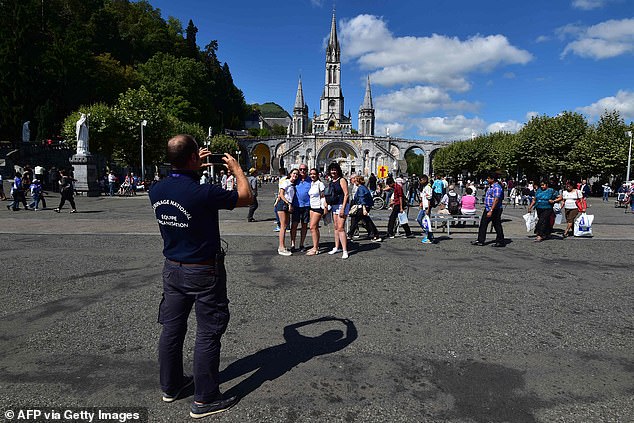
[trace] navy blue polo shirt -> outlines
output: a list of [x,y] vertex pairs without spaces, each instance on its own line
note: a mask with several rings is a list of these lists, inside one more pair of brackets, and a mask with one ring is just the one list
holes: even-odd
[[195,172],[176,170],[169,177],[162,180],[152,187],[149,196],[164,242],[163,255],[170,260],[187,263],[197,263],[212,259],[220,249],[220,235],[218,219],[218,210],[223,209],[232,210],[236,205],[238,197],[237,191],[227,191],[217,186],[209,184],[200,184],[198,176]]

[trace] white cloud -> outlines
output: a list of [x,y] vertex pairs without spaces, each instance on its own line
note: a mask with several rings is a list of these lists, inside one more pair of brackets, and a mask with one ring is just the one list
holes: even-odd
[[321,7],[323,6],[324,0],[310,0],[310,3],[315,7]]
[[598,117],[606,111],[617,110],[625,120],[630,120],[634,119],[634,92],[631,91],[619,90],[615,96],[605,97],[588,106],[576,108],[577,110],[591,117]]
[[438,138],[442,140],[451,140],[470,139],[473,133],[482,133],[486,123],[481,118],[474,118],[470,119],[460,115],[450,117],[438,117],[420,118],[415,120],[415,124],[419,128],[418,132],[420,136]]
[[550,36],[542,35],[536,39],[537,44],[538,43],[546,42],[550,41],[551,37]]
[[523,126],[523,124],[513,120],[502,122],[496,122],[491,124],[487,126],[486,131],[490,133],[501,132],[506,132],[515,133],[519,131]]
[[539,112],[534,111],[530,111],[526,113],[526,121],[530,121],[532,118],[537,117],[540,115]]
[[634,53],[634,19],[623,19],[621,20],[609,20],[590,27],[585,28],[577,25],[570,25],[560,28],[556,31],[562,38],[573,37],[575,40],[567,44],[562,53],[562,57],[570,53],[575,54],[581,57],[592,58],[599,60],[618,56],[623,54]]
[[507,72],[503,74],[503,77],[506,79],[515,79],[516,75],[514,72]]
[[439,88],[426,86],[417,86],[412,88],[407,88],[391,92],[387,94],[376,97],[374,102],[377,110],[377,116],[387,121],[402,118],[408,115],[413,115],[430,112],[436,110],[465,111],[478,111],[479,104],[471,103],[464,101],[454,101],[447,92]]
[[486,36],[476,35],[466,40],[435,34],[428,37],[416,37],[412,36],[396,37],[391,33],[382,18],[370,15],[360,15],[349,20],[342,20],[340,27],[341,40],[344,59],[357,61],[361,68],[371,71],[371,78],[374,84],[389,86],[403,84],[430,84],[457,91],[466,91],[471,87],[465,76],[472,72],[488,72],[499,66],[510,64],[524,64],[532,60],[532,54],[511,45],[504,35],[494,35]]
[[604,7],[611,0],[572,0],[572,7],[575,8],[585,10],[590,10]]

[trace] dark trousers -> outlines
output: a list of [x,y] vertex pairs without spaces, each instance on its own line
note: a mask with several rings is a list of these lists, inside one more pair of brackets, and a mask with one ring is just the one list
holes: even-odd
[[535,228],[535,233],[542,238],[547,237],[550,235],[552,227],[551,224],[551,218],[553,214],[553,210],[550,208],[545,208],[543,209],[537,208],[538,221]]
[[248,220],[253,219],[254,214],[257,209],[259,205],[256,197],[253,198],[253,202],[249,207],[248,216]]
[[74,199],[72,192],[68,192],[62,191],[61,196],[60,202],[58,208],[59,209],[61,210],[67,200],[69,202],[73,210],[77,208],[76,207]]
[[361,209],[360,211],[350,216],[350,224],[348,234],[351,239],[357,230],[359,225],[359,221],[363,221],[366,229],[370,237],[379,237],[378,229],[376,227],[369,215],[364,215]]
[[[398,214],[400,213],[400,209],[398,205],[392,205],[392,211],[389,218],[387,232],[387,236],[395,236],[396,223],[398,219]],[[406,225],[401,225],[405,231],[407,237],[411,235],[411,230],[408,224],[404,224]]]
[[187,329],[187,322],[191,309],[195,304],[196,322],[196,336],[193,361],[193,370],[195,389],[194,400],[205,403],[215,400],[219,394],[219,373],[221,338],[227,327],[230,318],[226,286],[226,275],[223,261],[213,265],[182,266],[166,260],[163,269],[163,297],[159,309],[159,322],[164,326],[159,341],[160,382],[163,392],[174,395],[183,384],[183,345]]
[[486,235],[488,226],[490,222],[491,222],[496,233],[496,243],[504,243],[504,237],[502,225],[501,220],[502,208],[498,208],[494,209],[491,217],[487,216],[488,211],[484,211],[480,221],[478,235],[478,242],[484,243],[486,239]]

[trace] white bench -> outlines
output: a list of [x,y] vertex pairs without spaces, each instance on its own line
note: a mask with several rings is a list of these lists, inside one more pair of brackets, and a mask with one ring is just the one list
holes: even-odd
[[473,222],[474,226],[479,226],[481,216],[477,214],[471,215],[462,215],[440,214],[433,214],[433,212],[430,216],[430,221],[432,222],[434,231],[438,228],[438,223],[444,223],[446,228],[447,235],[450,235],[450,227],[452,223]]

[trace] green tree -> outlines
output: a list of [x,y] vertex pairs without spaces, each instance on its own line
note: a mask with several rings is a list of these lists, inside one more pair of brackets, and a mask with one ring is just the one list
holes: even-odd
[[235,156],[235,151],[239,150],[239,146],[235,139],[226,135],[220,134],[212,137],[210,141],[211,141],[210,148],[209,148],[212,153],[229,153],[233,156]]
[[626,134],[628,128],[623,119],[617,111],[605,112],[600,118],[596,126],[591,129],[587,138],[578,149],[579,160],[585,159],[589,164],[589,170],[592,175],[601,175],[608,179],[611,176],[617,176],[624,179],[626,172],[629,143],[629,139]]

